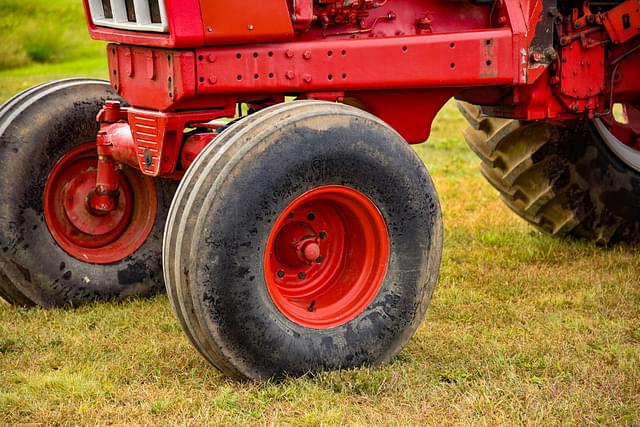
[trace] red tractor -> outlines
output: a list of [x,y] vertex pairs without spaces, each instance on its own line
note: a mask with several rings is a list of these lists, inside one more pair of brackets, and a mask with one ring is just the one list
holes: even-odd
[[0,292],[9,302],[47,306],[77,305],[87,301],[157,293],[166,286],[170,302],[189,339],[205,358],[229,376],[255,379],[382,363],[391,359],[413,335],[425,313],[438,277],[443,237],[440,205],[429,173],[409,145],[426,141],[436,112],[453,96],[470,124],[466,140],[482,160],[482,172],[516,213],[547,233],[591,239],[604,244],[640,239],[640,1],[522,0],[273,0],[251,1],[179,0],[84,0],[92,38],[107,41],[110,83],[79,78],[47,83],[18,94],[0,109],[0,176],[3,188],[0,198]]

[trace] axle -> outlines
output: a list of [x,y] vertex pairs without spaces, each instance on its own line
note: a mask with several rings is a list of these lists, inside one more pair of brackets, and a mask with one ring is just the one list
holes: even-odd
[[[162,175],[172,178],[179,178],[202,150],[219,134],[213,131],[221,128],[228,123],[216,121],[199,122],[205,117],[209,117],[207,113],[181,114],[162,117],[166,133],[157,134],[159,128],[154,126],[157,122],[150,120],[144,121],[139,111],[129,108],[122,108],[119,101],[107,101],[97,117],[100,127],[96,140],[98,159],[96,185],[95,189],[90,195],[88,201],[89,208],[98,215],[103,215],[116,209],[118,205],[120,170],[122,164],[139,169],[149,175],[159,175],[161,171],[168,171]],[[208,130],[199,132],[188,136],[184,134],[184,129],[191,126]],[[163,150],[165,143],[173,144],[172,149]],[[131,122],[135,123],[135,132],[131,125]],[[177,130],[171,129],[180,129],[179,136]]]

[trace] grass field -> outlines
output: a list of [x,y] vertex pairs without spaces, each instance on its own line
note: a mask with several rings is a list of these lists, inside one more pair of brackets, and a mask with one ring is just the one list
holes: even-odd
[[[560,241],[536,232],[507,209],[477,171],[477,160],[462,140],[463,121],[451,103],[438,116],[430,142],[415,148],[434,177],[443,207],[446,233],[442,274],[425,321],[404,351],[387,366],[287,380],[281,383],[248,384],[228,381],[193,350],[174,319],[165,296],[114,304],[98,304],[74,310],[19,309],[0,303],[0,425],[135,424],[155,425],[250,424],[333,425],[409,424],[472,425],[522,424],[531,425],[585,424],[640,425],[640,257],[636,247],[619,246],[605,250],[583,242]],[[0,71],[0,99],[4,99],[22,88],[47,79],[73,75],[104,75],[104,61],[97,53],[39,63],[34,60]],[[71,2],[56,0],[49,4],[64,7]],[[0,11],[7,5],[19,2],[3,0]]]

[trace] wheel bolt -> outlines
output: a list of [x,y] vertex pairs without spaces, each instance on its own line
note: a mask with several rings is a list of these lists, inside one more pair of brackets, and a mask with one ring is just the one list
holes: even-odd
[[324,257],[322,256],[318,256],[315,261],[317,262],[315,263],[322,263],[322,262],[324,259]]
[[315,219],[316,217],[314,213],[312,212],[311,212],[307,215],[307,219],[310,221],[316,220]]
[[327,236],[327,235],[326,231],[321,231],[318,236],[319,236],[319,238],[324,240]]
[[285,272],[283,270],[279,270],[277,273],[277,275],[279,278],[283,278],[285,276]]
[[301,280],[305,279],[306,275],[306,273],[304,272],[299,272],[298,274],[298,278]]

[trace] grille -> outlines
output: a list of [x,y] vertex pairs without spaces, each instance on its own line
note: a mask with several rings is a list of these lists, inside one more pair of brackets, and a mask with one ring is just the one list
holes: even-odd
[[89,0],[89,5],[92,18],[95,25],[120,29],[138,31],[161,32],[168,32],[168,27],[164,0]]

